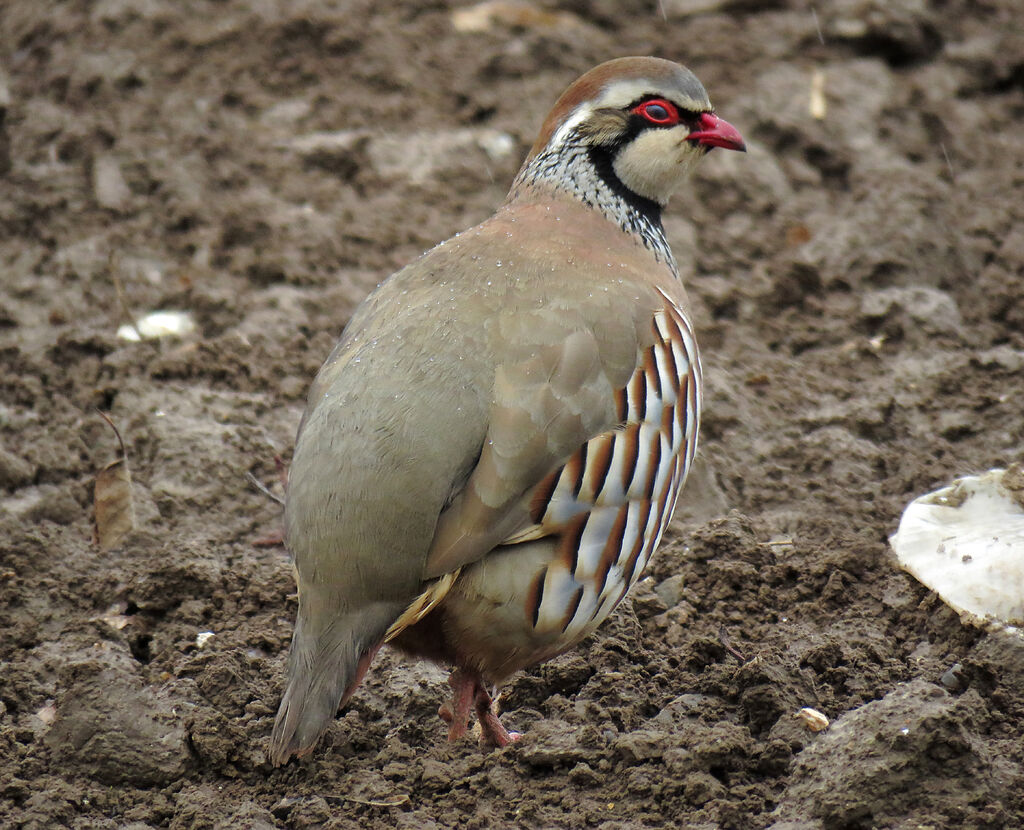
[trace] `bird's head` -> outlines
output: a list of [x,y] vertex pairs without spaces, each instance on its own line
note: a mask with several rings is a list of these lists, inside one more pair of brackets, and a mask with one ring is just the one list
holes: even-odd
[[570,167],[589,164],[610,190],[664,207],[674,190],[685,180],[697,162],[713,147],[745,151],[745,143],[735,127],[716,115],[704,87],[690,71],[675,62],[651,57],[628,57],[605,62],[583,75],[564,92],[548,115],[519,175],[544,176],[545,165],[555,178],[566,173],[579,177]]

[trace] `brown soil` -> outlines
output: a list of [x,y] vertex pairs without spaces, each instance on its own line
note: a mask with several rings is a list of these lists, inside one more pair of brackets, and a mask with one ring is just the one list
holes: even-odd
[[[1011,463],[1024,445],[1024,34],[1017,0],[774,2],[547,2],[558,15],[497,22],[486,32],[457,32],[445,2],[180,0],[4,1],[0,16],[0,655],[0,825],[16,827],[374,827],[1015,828],[1024,826],[1024,650],[1019,641],[962,622],[938,598],[895,567],[886,542],[906,502],[958,475]],[[665,219],[696,308],[709,387],[701,464],[652,572],[609,623],[579,649],[515,679],[503,695],[504,721],[527,737],[501,752],[448,744],[436,710],[447,690],[442,670],[385,654],[312,758],[274,770],[264,756],[296,604],[286,552],[265,541],[280,530],[280,508],[245,481],[247,471],[280,492],[274,455],[288,458],[306,387],[359,299],[380,279],[437,241],[485,217],[500,201],[548,106],[578,73],[611,56],[649,53],[682,60],[702,78],[723,115],[749,138],[749,154],[713,153]],[[93,544],[93,474],[117,456],[117,441],[95,408],[108,410],[126,438],[138,529],[111,552]],[[132,343],[114,337],[125,316],[160,309],[190,310],[199,328],[186,338]],[[812,734],[793,714],[808,705],[834,719],[828,731]],[[812,75],[824,72],[825,118],[808,114]]]

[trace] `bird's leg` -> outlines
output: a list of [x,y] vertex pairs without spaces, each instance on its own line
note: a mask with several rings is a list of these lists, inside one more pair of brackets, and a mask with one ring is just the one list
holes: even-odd
[[453,691],[451,701],[443,704],[439,710],[439,715],[449,726],[449,742],[457,741],[467,733],[471,706],[479,684],[479,678],[460,669],[455,669],[449,676],[448,683]]
[[477,680],[475,699],[476,711],[481,729],[481,735],[480,742],[482,746],[501,748],[519,739],[522,734],[515,732],[510,732],[504,727],[494,709],[494,703],[490,694],[481,682]]

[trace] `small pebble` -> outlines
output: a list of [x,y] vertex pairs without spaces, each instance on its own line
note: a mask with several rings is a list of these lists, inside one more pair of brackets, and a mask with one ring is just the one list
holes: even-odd
[[829,725],[829,719],[824,714],[817,710],[809,707],[805,707],[797,711],[795,714],[809,730],[816,733],[825,730]]
[[942,686],[951,691],[959,691],[966,687],[962,673],[963,669],[962,664],[958,662],[953,665],[943,673],[940,679]]

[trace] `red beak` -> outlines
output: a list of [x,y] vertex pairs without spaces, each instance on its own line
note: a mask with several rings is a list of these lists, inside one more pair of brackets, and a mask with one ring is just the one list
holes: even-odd
[[699,119],[701,129],[693,131],[687,136],[687,140],[709,148],[716,147],[745,152],[747,146],[738,131],[728,122],[711,113],[702,113]]

